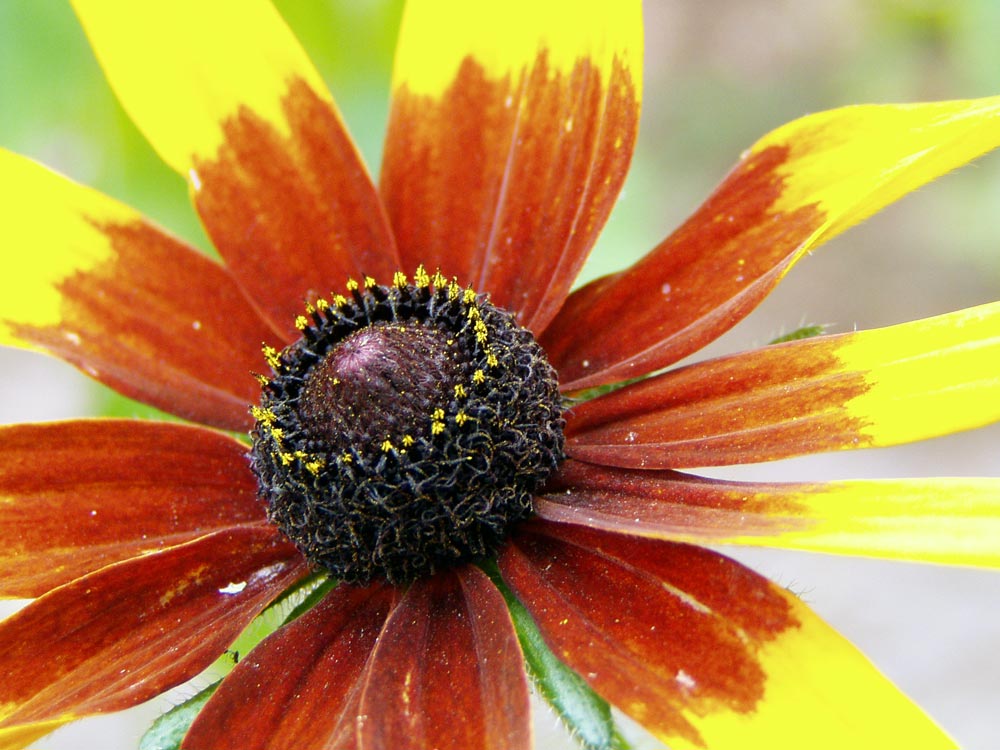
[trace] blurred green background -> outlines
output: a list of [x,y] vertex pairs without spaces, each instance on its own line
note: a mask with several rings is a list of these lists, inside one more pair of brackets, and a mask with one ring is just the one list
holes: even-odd
[[[588,278],[623,267],[650,248],[691,211],[751,143],[772,128],[808,112],[852,103],[971,97],[1000,93],[1000,3],[995,0],[803,0],[652,0],[646,3],[646,73],[642,129],[633,168],[614,216],[583,276]],[[1000,299],[1000,157],[993,155],[922,190],[828,245],[800,265],[754,315],[708,350],[712,353],[757,345],[805,323],[824,323],[839,331],[883,325]],[[1000,576],[799,556],[762,556],[742,555],[773,578],[807,592],[807,598],[971,748],[995,748],[995,707],[1000,697]],[[106,84],[75,18],[64,0],[0,0],[0,146],[29,155],[140,209],[205,250],[208,244],[189,205],[184,181],[163,165],[125,116]],[[372,171],[377,172],[387,105],[392,53],[402,2],[379,0],[313,2],[285,0],[276,3],[324,75]],[[742,476],[791,478],[941,474],[1000,474],[1000,431],[995,427],[910,447],[845,456],[811,458],[748,469]],[[147,415],[149,410],[111,394],[60,364],[32,354],[0,349],[0,422],[94,414]],[[134,747],[139,725],[170,703],[156,701],[133,721],[100,720],[84,730],[66,729],[44,747],[90,747],[95,736],[109,749]],[[552,720],[542,717],[539,744],[551,729]],[[3,247],[5,254],[43,249]]]

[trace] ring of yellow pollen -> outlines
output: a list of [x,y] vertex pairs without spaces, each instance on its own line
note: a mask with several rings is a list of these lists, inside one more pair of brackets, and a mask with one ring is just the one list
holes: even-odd
[[411,282],[400,272],[384,287],[371,278],[347,284],[348,293],[310,304],[296,322],[302,337],[280,352],[266,345],[263,352],[273,375],[261,378],[261,403],[251,408],[256,421],[250,458],[269,517],[311,562],[344,582],[365,583],[375,580],[404,583],[460,563],[484,558],[496,552],[513,523],[530,515],[532,495],[564,458],[563,415],[556,375],[531,333],[518,325],[511,314],[492,305],[486,298],[437,274],[430,276],[420,267]]

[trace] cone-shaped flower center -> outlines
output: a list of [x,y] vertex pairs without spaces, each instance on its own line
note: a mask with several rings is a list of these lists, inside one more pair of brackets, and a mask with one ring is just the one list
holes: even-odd
[[419,269],[412,285],[399,273],[391,286],[379,286],[369,278],[364,288],[349,284],[352,299],[337,296],[330,302],[321,301],[296,323],[303,337],[280,353],[264,348],[275,376],[264,381],[253,439],[252,462],[270,517],[310,560],[341,579],[361,583],[380,578],[402,583],[457,563],[486,556],[496,551],[512,523],[530,514],[532,492],[553,472],[563,455],[563,418],[555,374],[534,338],[509,315],[473,292]]

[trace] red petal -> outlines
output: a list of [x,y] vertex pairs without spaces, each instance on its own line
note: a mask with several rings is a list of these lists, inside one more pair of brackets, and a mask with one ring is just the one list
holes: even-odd
[[482,572],[472,567],[415,582],[388,620],[374,652],[361,703],[359,733],[362,748],[385,748],[421,750],[514,750],[531,748],[530,709],[526,674],[515,631],[502,596]]
[[[796,508],[791,489],[820,488],[824,485],[788,485],[784,497],[779,493],[782,485],[732,482],[704,478],[669,470],[637,470],[600,466],[567,459],[535,500],[535,508],[540,517],[553,521],[569,523],[626,534],[684,541],[733,542],[735,537],[759,535],[808,528],[810,521],[794,517]],[[760,495],[772,492],[773,503],[760,502]],[[785,500],[785,515],[777,515],[781,499]]]
[[305,573],[305,565],[294,548],[277,538],[273,529],[262,524],[229,529],[160,552],[109,566],[45,595],[0,624],[0,687],[1,727],[19,727],[123,709],[142,702],[192,677],[210,664],[237,635],[276,595]]
[[[772,221],[770,214],[783,189],[776,172],[785,162],[787,149],[771,148],[743,162],[680,228],[631,269],[596,280],[573,293],[541,340],[567,391],[638,376],[669,364],[700,348],[747,315],[771,290],[790,265],[802,241],[824,222],[824,214],[807,205]],[[629,325],[626,332],[616,322]]]
[[[539,332],[557,311],[616,200],[630,161],[638,126],[641,68],[641,17],[638,3],[620,4],[612,20],[603,8],[577,5],[512,8],[471,3],[448,8],[448,24],[440,25],[440,7],[414,5],[407,7],[398,48],[393,95],[380,188],[407,268],[423,263],[491,295],[492,303],[516,312],[520,323]],[[573,13],[572,24],[557,25],[566,13]]]
[[502,574],[534,616],[543,636],[557,654],[590,683],[597,692],[656,733],[697,741],[697,731],[681,710],[704,714],[722,707],[742,713],[751,711],[764,694],[765,675],[754,655],[757,645],[796,625],[784,600],[765,579],[714,552],[690,546],[627,537],[586,529],[538,523],[521,529],[500,559]]
[[176,545],[220,529],[264,519],[264,510],[256,498],[256,484],[245,459],[246,446],[228,436],[200,428],[158,422],[97,420],[0,427],[0,536],[6,544],[0,552],[0,596],[32,598],[105,565],[167,546]]
[[246,108],[223,123],[224,140],[215,159],[196,159],[192,180],[196,205],[215,244],[244,288],[275,328],[291,339],[299,337],[293,322],[302,311],[304,302],[328,296],[333,288],[339,289],[349,277],[369,274],[387,282],[399,267],[394,243],[373,185],[333,105],[301,80],[293,80],[281,104],[290,134],[284,135],[270,122]]
[[356,728],[360,681],[374,645],[397,596],[393,589],[382,586],[363,588],[341,585],[303,616],[269,636],[247,655],[224,681],[196,719],[185,740],[184,746],[201,750],[227,750],[237,744],[243,750],[287,750],[357,748]]
[[44,350],[72,364],[124,394],[183,417],[227,429],[244,430],[251,422],[246,406],[258,398],[260,389],[250,372],[264,368],[259,344],[271,331],[250,306],[227,270],[143,219],[137,212],[85,187],[76,184],[27,159],[0,151],[0,172],[13,189],[4,199],[3,226],[8,246],[17,250],[5,265],[5,279],[0,284],[0,342]]
[[867,420],[842,407],[870,389],[864,372],[846,370],[837,357],[833,343],[841,339],[832,336],[778,345],[680,368],[575,406],[567,425],[567,453],[575,458],[601,464],[649,469],[738,464],[872,444],[863,431]]
[[522,527],[500,559],[502,573],[534,616],[547,643],[597,691],[673,747],[736,750],[748,747],[889,747],[954,748],[954,744],[858,652],[793,595],[732,560],[705,549],[541,522]]
[[708,544],[751,545],[959,565],[970,565],[1000,568],[1000,478],[953,478],[837,481],[809,483],[766,483],[713,480],[672,471],[636,470],[598,466],[568,460],[534,503],[541,518],[640,536]]
[[702,207],[670,237],[629,270],[596,281],[573,294],[542,341],[567,390],[621,380],[665,367],[704,345],[737,322],[767,294],[795,262],[827,240],[922,185],[996,147],[1000,139],[996,125],[1000,97],[986,99],[902,105],[873,105],[846,107],[801,118],[773,131],[755,144]]

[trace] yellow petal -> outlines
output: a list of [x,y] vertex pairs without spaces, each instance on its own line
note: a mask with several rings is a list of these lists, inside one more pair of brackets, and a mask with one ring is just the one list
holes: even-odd
[[843,750],[847,748],[917,748],[924,750],[948,750],[959,746],[889,681],[862,654],[790,593],[782,592],[798,625],[762,646],[757,657],[767,677],[763,697],[752,713],[719,712],[691,719],[702,735],[703,745],[674,740],[671,747],[719,750],[754,748],[808,748],[812,750]]
[[947,478],[841,481],[813,483],[762,483],[713,480],[672,471],[652,471],[602,467],[568,460],[534,504],[540,517],[630,535],[705,544],[739,544],[946,564],[1000,568],[1000,478]]
[[988,424],[1000,419],[1000,303],[993,303],[911,323],[869,331],[846,337],[844,345],[835,352],[845,371],[868,371],[864,376],[869,386],[865,392],[847,404],[848,413],[868,423],[863,430],[873,445],[889,445],[928,438]]
[[56,719],[50,719],[12,727],[0,728],[0,750],[22,750],[37,740],[58,728],[72,721],[77,717],[67,715]]
[[[31,160],[0,149],[0,172],[3,176],[0,218],[4,240],[4,271],[0,276],[0,343],[24,346],[25,342],[16,333],[19,323],[40,327],[58,324],[61,320],[60,308],[62,297],[58,285],[73,274],[89,272],[114,257],[111,240],[99,227],[106,223],[124,224],[140,219],[137,214],[93,191],[61,178]],[[45,248],[44,262],[39,262],[38,248]]]
[[315,93],[328,98],[323,82],[272,3],[255,0],[175,0],[165,3],[136,3],[113,0],[71,0],[97,56],[123,106],[163,159],[181,174],[187,175],[194,157],[212,158],[224,140],[222,124],[245,107],[285,134],[289,131],[281,103],[293,79],[303,79]]
[[[459,67],[467,57],[473,58],[490,78],[516,76],[536,59],[543,48],[553,72],[570,73],[585,51],[607,75],[617,54],[638,67],[643,60],[641,4],[632,0],[615,4],[613,8],[601,0],[512,0],[502,3],[481,3],[458,0],[415,0],[407,3],[403,19],[403,28],[396,54],[393,87],[406,86],[413,94],[439,97],[455,79]],[[637,75],[635,95],[641,98],[641,77]],[[602,39],[594,39],[594,28],[602,29]]]
[[[572,294],[541,340],[559,374],[564,389],[573,390],[635,377],[670,365],[714,339],[749,313],[808,251],[918,187],[1000,145],[1000,96],[982,99],[906,105],[867,105],[841,108],[798,119],[770,133],[748,150],[724,181],[686,223],[630,269],[597,280]],[[620,336],[620,329],[630,330],[630,336]]]
[[234,430],[247,428],[249,417],[246,406],[259,395],[259,386],[250,373],[262,367],[258,343],[271,335],[269,327],[246,304],[246,299],[224,268],[143,219],[137,212],[97,192],[73,182],[25,158],[0,149],[0,240],[4,248],[4,271],[0,276],[0,343],[34,349],[57,356],[122,393],[183,417]]
[[775,172],[782,180],[782,192],[771,212],[778,213],[814,204],[828,219],[803,245],[801,252],[822,243],[922,185],[1000,145],[1000,96],[989,98],[913,104],[849,106],[804,117],[775,130],[756,143],[750,153],[757,154],[771,148],[787,149],[787,159]]
[[879,329],[793,341],[679,368],[580,404],[568,414],[567,453],[575,458],[605,465],[658,469],[757,462],[819,452],[891,445],[943,435],[992,423],[1000,418],[1000,306],[998,302],[914,322]]

